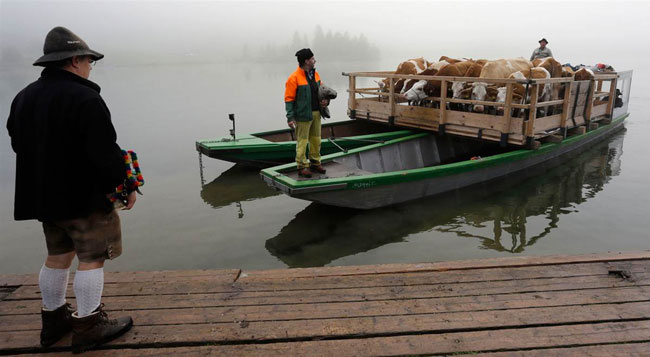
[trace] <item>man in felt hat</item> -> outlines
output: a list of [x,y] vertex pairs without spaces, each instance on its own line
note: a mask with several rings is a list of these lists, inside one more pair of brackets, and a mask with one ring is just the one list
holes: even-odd
[[549,43],[548,42],[545,38],[543,38],[537,42],[540,44],[540,47],[535,49],[532,54],[529,61],[533,61],[535,59],[540,58],[553,57],[553,55],[550,49],[545,46]]
[[[13,150],[16,154],[16,182],[14,216],[16,220],[37,220],[42,222],[48,254],[39,274],[39,283],[42,299],[42,318],[41,345],[46,346],[52,345],[72,329],[72,352],[79,353],[108,341],[128,331],[133,323],[129,316],[111,320],[102,309],[101,299],[104,275],[103,266],[106,259],[113,259],[121,254],[121,230],[119,216],[107,198],[126,178],[125,167],[108,108],[100,95],[100,87],[88,79],[93,64],[105,56],[91,49],[82,39],[64,27],[56,27],[47,34],[44,45],[44,54],[33,65],[45,67],[39,79],[19,92],[12,103],[7,125]],[[76,301],[76,312],[66,301],[69,268],[76,254],[79,261],[73,284]],[[128,210],[136,203],[135,193],[129,191],[125,205]]]
[[[321,131],[321,109],[326,107],[329,103],[328,99],[319,100],[319,88],[321,84],[320,76],[315,69],[316,61],[312,52],[309,48],[304,48],[295,53],[299,67],[288,77],[285,88],[285,103],[286,115],[289,127],[296,130],[296,160],[299,171],[299,176],[308,178],[312,177],[312,171],[321,174],[327,173],[320,161]],[[309,160],[307,160],[306,151],[309,142]]]

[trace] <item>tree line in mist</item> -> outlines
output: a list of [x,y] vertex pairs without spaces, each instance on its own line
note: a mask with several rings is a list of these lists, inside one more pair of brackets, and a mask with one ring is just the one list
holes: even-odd
[[243,45],[241,56],[242,60],[247,60],[258,62],[285,62],[290,59],[294,58],[295,53],[302,48],[311,48],[317,60],[334,61],[338,60],[343,61],[374,60],[378,58],[380,53],[379,48],[375,45],[369,42],[367,38],[362,34],[356,35],[350,35],[347,31],[343,33],[328,31],[324,32],[321,26],[317,25],[310,39],[306,33],[293,32],[293,38],[282,44],[270,44],[262,45],[258,50],[251,50],[248,45]]

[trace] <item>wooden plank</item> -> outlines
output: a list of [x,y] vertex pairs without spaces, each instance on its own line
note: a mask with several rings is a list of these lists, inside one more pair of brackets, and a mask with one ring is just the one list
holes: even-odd
[[595,89],[595,87],[593,84],[593,79],[591,82],[591,89],[587,98],[586,108],[585,111],[584,116],[587,124],[591,120],[593,107],[593,97]]
[[528,119],[525,124],[525,136],[530,138],[534,137],[534,125],[536,118],[536,110],[535,110],[537,102],[539,86],[534,84],[531,89],[530,102],[530,107]]
[[509,134],[511,131],[512,120],[511,113],[512,109],[511,104],[512,106],[512,100],[513,86],[510,82],[506,86],[506,98],[504,108],[504,114],[502,120],[502,125],[500,131],[505,134]]
[[356,77],[354,76],[349,76],[349,86],[348,93],[349,91],[348,107],[351,111],[356,109]]
[[[424,333],[426,334],[387,336],[307,341],[284,342],[280,340],[276,343],[252,344],[255,341],[247,341],[251,344],[220,346],[208,346],[210,353],[221,355],[270,356],[377,356],[428,354],[455,354],[517,350],[524,350],[570,346],[578,347],[602,344],[647,342],[650,331],[650,320],[636,321],[608,322],[601,323],[532,327],[519,329],[493,329],[464,332]],[[195,326],[193,330],[201,333],[187,334],[191,328],[186,328],[179,332],[187,332],[183,335],[179,334],[164,335],[176,341],[170,347],[177,346],[185,341],[179,341],[185,336],[195,342],[190,345],[220,343],[218,329],[207,326]],[[160,339],[151,329],[135,327],[132,331],[109,344],[111,349],[120,345],[129,348],[136,344],[124,341],[132,337],[144,347],[161,346]],[[177,350],[173,355],[180,355]],[[202,354],[209,352],[203,349]]]
[[536,134],[550,129],[561,128],[561,114],[557,114],[555,115],[542,117],[540,118],[536,118],[534,126],[534,134]]
[[619,356],[650,356],[650,342],[644,342],[638,343],[630,342],[632,343],[588,346],[582,346],[562,348],[537,349],[533,350],[518,351],[500,352],[473,354],[473,356],[482,357],[537,357],[560,356],[608,356],[612,357]]
[[417,120],[422,123],[438,124],[440,114],[440,110],[435,108],[430,108],[418,106],[405,106],[401,105],[396,107],[394,115],[396,116],[395,120],[400,119],[413,119]]
[[442,81],[441,84],[441,93],[440,108],[439,125],[443,125],[447,123],[447,108],[446,110],[447,102],[447,90],[448,82],[446,81]]
[[[310,282],[295,282],[291,290],[285,286],[271,282],[265,285],[259,284],[248,284],[239,286],[240,291],[233,293],[207,293],[188,291],[184,293],[175,293],[170,287],[169,292],[156,295],[137,295],[137,299],[132,295],[120,295],[111,290],[102,298],[108,310],[151,308],[165,309],[174,308],[286,304],[297,304],[388,300],[397,298],[404,299],[413,299],[468,296],[513,293],[606,288],[612,286],[620,287],[647,284],[650,275],[650,271],[638,272],[634,267],[624,267],[634,277],[634,281],[623,280],[616,276],[607,274],[541,278],[534,275],[530,278],[513,278],[505,276],[501,280],[442,283],[431,277],[398,282],[391,280],[377,281],[374,286],[368,286],[350,287],[351,283],[343,282],[342,286],[333,290],[335,283],[323,282],[328,289],[319,289]],[[0,315],[37,314],[40,310],[41,301],[37,299],[31,300],[12,300],[0,302]],[[75,302],[70,293],[68,301]]]
[[389,115],[392,117],[396,116],[395,115],[395,93],[394,89],[395,82],[394,78],[389,78],[389,94],[390,92],[389,101]]
[[[447,123],[476,128],[491,129],[501,132],[502,126],[502,117],[493,115],[455,111],[449,111],[447,118]],[[512,118],[510,125],[510,130],[507,132],[512,134],[522,133],[522,125],[523,119],[519,118]]]
[[[650,355],[650,342],[629,342],[628,343],[600,344],[585,346],[578,346],[563,348],[552,348],[530,349],[504,352],[480,353],[470,351],[466,353],[479,357],[532,357],[565,356],[638,356]],[[230,346],[225,345],[217,346],[200,346],[159,348],[123,349],[119,350],[120,356],[129,357],[154,356],[203,356],[207,355],[222,356],[236,355],[259,356],[265,356],[282,355],[282,350],[280,346],[289,345],[284,344],[256,345],[249,344]],[[106,356],[107,351],[90,351],[83,354],[89,357]],[[51,353],[21,355],[25,357],[35,357],[52,356]],[[62,356],[75,356],[70,353],[63,352]]]
[[291,278],[329,276],[378,274],[415,272],[461,270],[541,266],[586,263],[611,262],[633,260],[650,260],[650,251],[638,251],[634,252],[612,252],[595,254],[573,255],[533,256],[508,257],[426,263],[408,264],[386,264],[359,266],[348,266],[305,268],[248,271],[242,272],[241,278],[251,279],[257,277]]
[[[186,281],[197,280],[208,278],[215,282],[220,281],[224,283],[234,282],[239,275],[241,271],[240,269],[229,269],[225,270],[190,270],[168,271],[150,271],[128,272],[104,272],[104,283],[125,282],[161,282],[181,278]],[[38,274],[0,274],[0,286],[38,285]],[[74,274],[72,271],[69,278],[71,282],[74,278]]]
[[[114,313],[114,315],[128,313],[141,325],[197,324],[202,323],[230,323],[234,321],[274,321],[297,320],[346,319],[357,317],[370,317],[449,313],[456,312],[467,314],[474,311],[512,310],[528,308],[575,306],[612,303],[617,304],[632,302],[648,302],[649,286],[629,286],[631,287],[554,291],[511,294],[483,295],[463,297],[452,297],[413,299],[397,299],[381,301],[361,301],[333,303],[291,304],[228,307],[201,307],[170,309],[136,310]],[[36,314],[3,316],[0,326],[0,331],[7,332],[22,330],[40,330],[40,315]]]
[[592,112],[591,114],[592,120],[597,118],[599,117],[606,116],[608,112],[607,111],[607,106],[609,106],[605,103],[606,104],[602,104],[593,106]]
[[388,104],[383,102],[379,102],[375,100],[367,99],[357,99],[357,110],[360,111],[369,112],[375,115],[383,115],[387,116],[390,115],[390,109]]
[[[339,338],[354,336],[372,336],[396,334],[432,333],[446,333],[462,330],[475,330],[524,328],[530,325],[538,326],[583,323],[598,323],[639,319],[648,319],[650,315],[650,301],[631,303],[568,306],[544,308],[528,308],[513,310],[504,310],[426,314],[403,316],[357,317],[338,319],[263,321],[236,320],[223,323],[174,324],[174,322],[150,324],[134,315],[135,326],[131,336],[126,336],[110,343],[113,348],[136,343],[145,346],[154,338],[158,344],[195,343],[208,339],[219,338],[212,342],[230,341],[260,341]],[[37,348],[38,339],[33,337],[39,330],[15,332],[0,332],[0,349]],[[13,341],[9,342],[7,337],[10,333],[14,334]],[[149,315],[158,316],[162,315],[149,311]]]
[[573,89],[573,82],[569,82],[567,87],[565,87],[562,111],[560,125],[560,127],[564,128],[568,127],[567,126],[569,111],[569,106],[571,102],[571,93]]
[[[308,268],[295,272],[291,270],[278,270],[269,275],[264,272],[256,272],[244,273],[235,284],[217,285],[209,280],[190,283],[184,282],[158,282],[153,287],[135,283],[113,284],[106,284],[103,296],[172,294],[183,293],[239,293],[243,289],[287,290],[368,287],[383,286],[398,286],[422,284],[438,284],[454,282],[468,282],[576,276],[595,275],[607,275],[609,270],[618,261],[576,263],[570,266],[562,264],[558,265],[516,265],[518,259],[510,258],[502,261],[506,268],[511,264],[510,269],[493,268],[488,260],[483,260],[483,265],[478,265],[476,269],[466,269],[468,265],[463,266],[462,261],[457,264],[433,263],[418,265],[404,265],[372,266],[367,270],[362,267],[348,267],[352,270],[345,270],[346,267],[332,267],[332,274],[328,274],[320,268]],[[38,286],[23,286],[15,291],[9,298],[13,300],[40,299]],[[645,270],[648,260],[638,260]],[[633,261],[624,261],[625,265],[635,266]],[[362,274],[365,278],[360,281],[354,277]],[[552,262],[552,260],[543,260],[539,263]],[[71,291],[68,296],[72,296]]]

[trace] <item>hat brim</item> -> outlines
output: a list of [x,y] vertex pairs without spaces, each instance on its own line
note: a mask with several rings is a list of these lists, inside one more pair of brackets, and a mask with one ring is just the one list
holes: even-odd
[[96,61],[102,59],[104,55],[96,51],[89,49],[82,49],[74,51],[69,51],[55,52],[47,54],[37,59],[33,64],[35,66],[45,66],[47,63],[60,61],[76,56],[83,56],[88,55],[92,57],[92,59]]
[[543,39],[541,40],[539,40],[538,43],[545,42],[547,45],[548,43],[548,41]]

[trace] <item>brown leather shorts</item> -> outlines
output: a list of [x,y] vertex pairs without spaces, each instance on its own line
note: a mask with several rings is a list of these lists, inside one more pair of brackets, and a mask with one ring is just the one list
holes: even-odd
[[75,251],[80,262],[96,262],[108,259],[114,259],[122,253],[120,217],[115,209],[108,213],[100,212],[91,213],[88,217],[50,222],[42,222],[48,251],[48,255],[57,255]]

